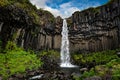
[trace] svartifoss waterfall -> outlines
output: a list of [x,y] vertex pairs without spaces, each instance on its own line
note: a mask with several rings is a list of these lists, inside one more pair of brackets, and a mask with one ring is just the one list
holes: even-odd
[[61,51],[61,62],[60,67],[76,67],[70,63],[70,59],[69,46],[68,32],[68,30],[67,23],[65,19],[63,21],[62,33],[60,34],[62,34],[62,38]]

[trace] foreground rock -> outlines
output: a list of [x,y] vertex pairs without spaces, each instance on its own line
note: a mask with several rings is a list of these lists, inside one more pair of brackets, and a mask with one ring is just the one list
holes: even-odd
[[102,78],[98,76],[94,76],[89,78],[83,79],[86,80],[102,80]]
[[[27,74],[25,77],[23,74],[19,74],[19,76],[17,75],[12,76],[7,80],[49,80],[47,79],[52,80],[57,80],[55,79],[60,80],[72,80],[75,78],[73,77],[77,75],[73,73],[71,73],[69,74],[63,71],[58,71],[60,70],[56,71],[48,71],[50,72],[42,71],[45,73],[41,73],[41,72],[36,74],[37,73],[35,71],[32,72],[35,72],[35,74],[34,75],[30,76],[31,73],[27,73]],[[0,79],[2,80],[2,78]]]

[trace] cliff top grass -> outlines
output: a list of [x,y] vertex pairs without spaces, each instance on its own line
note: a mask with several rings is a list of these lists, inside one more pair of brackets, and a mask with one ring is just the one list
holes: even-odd
[[29,0],[0,0],[0,6],[5,6],[10,5],[16,2],[25,3],[29,3]]
[[83,12],[89,11],[95,13],[96,13],[100,11],[100,8],[98,7],[91,7],[82,11]]

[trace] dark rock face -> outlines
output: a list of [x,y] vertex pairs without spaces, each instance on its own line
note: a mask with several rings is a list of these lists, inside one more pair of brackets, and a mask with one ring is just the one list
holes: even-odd
[[[17,6],[15,6],[19,3],[16,3],[11,5],[3,7],[0,7],[0,38],[3,42],[3,46],[4,48],[8,40],[14,41],[15,42],[20,46],[26,49],[40,50],[45,49],[47,50],[52,49],[60,50],[61,42],[61,35],[62,21],[61,17],[54,18],[54,16],[48,12],[47,11],[37,10],[34,8],[36,14],[31,13],[36,17],[36,18],[30,15],[29,14],[32,8],[28,8],[27,10]],[[93,51],[99,51],[109,49],[114,49],[120,47],[120,2],[119,0],[115,0],[110,3],[106,5],[96,8],[90,8],[86,10],[79,12],[75,12],[71,17],[67,19],[69,28],[70,50],[74,52],[78,51],[82,52]],[[37,22],[35,22],[36,20],[34,19],[37,19]],[[36,15],[37,13],[37,17]]]
[[6,7],[0,7],[0,39],[1,39],[3,43],[3,47],[5,47],[6,43],[10,40],[15,42],[20,46],[26,49],[40,50],[45,49],[60,49],[61,41],[61,37],[60,32],[61,34],[61,29],[62,19],[59,17],[55,19],[53,15],[47,11],[41,10],[36,10],[37,15],[40,16],[39,22],[37,23],[34,22],[34,17],[29,15],[29,13],[28,11],[18,7],[14,4]]
[[[2,40],[4,47],[6,43],[9,39],[10,40],[15,40],[15,42],[19,34],[20,35],[22,36],[23,35],[25,31],[25,27],[27,30],[27,28],[31,28],[30,27],[33,23],[32,22],[32,18],[30,16],[29,17],[25,11],[19,8],[17,8],[14,6],[11,6],[7,7],[0,7],[0,21],[1,27],[0,25],[1,29],[0,36],[1,38],[0,39]],[[14,39],[13,38],[14,35]]]
[[78,11],[73,14],[70,18],[68,18],[69,30],[70,46],[70,50],[73,51],[80,51],[84,52],[89,51],[99,51],[109,49],[114,49],[120,47],[120,1],[118,0],[111,0],[112,2],[103,6],[102,6],[95,8],[90,8],[86,10],[79,12]]

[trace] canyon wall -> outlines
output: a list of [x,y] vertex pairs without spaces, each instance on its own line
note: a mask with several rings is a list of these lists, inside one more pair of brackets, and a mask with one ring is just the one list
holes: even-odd
[[[47,50],[51,49],[60,50],[61,44],[61,37],[62,21],[61,17],[59,17],[55,18],[50,12],[42,10],[43,9],[36,9],[36,7],[31,4],[32,3],[26,2],[24,4],[20,1],[21,2],[14,2],[11,4],[3,6],[4,5],[0,5],[0,40],[1,38],[3,49],[7,43],[7,41],[14,41],[17,45],[22,47],[26,49],[31,49],[39,51],[40,50]],[[120,47],[120,1],[118,0],[111,0],[108,4],[95,8],[91,8],[84,10],[80,12],[78,11],[74,13],[71,17],[67,18],[68,25],[69,29],[70,51],[73,52],[87,52],[92,51],[90,52],[96,51],[100,51],[110,49],[114,49]]]
[[111,0],[110,2],[102,6],[95,8],[91,8],[84,10],[80,12],[78,11],[73,14],[70,18],[68,18],[69,31],[70,45],[70,50],[73,51],[85,52],[90,51],[100,51],[110,49],[115,49],[119,47],[120,47],[120,1],[118,0]]
[[2,45],[4,49],[8,41],[12,41],[16,43],[19,46],[24,48],[25,49],[32,49],[37,51],[40,50],[45,50],[54,49],[59,50],[61,45],[61,35],[62,19],[59,17],[55,18],[50,12],[40,9],[38,9],[29,2],[26,2],[19,1],[15,2],[11,3],[13,4],[9,4],[4,6],[0,5],[0,40],[2,41]]

